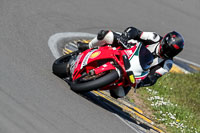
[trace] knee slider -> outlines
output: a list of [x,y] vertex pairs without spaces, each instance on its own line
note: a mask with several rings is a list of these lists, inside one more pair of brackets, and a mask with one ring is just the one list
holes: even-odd
[[109,31],[107,30],[102,30],[98,33],[97,38],[99,40],[103,40],[105,36],[106,36]]

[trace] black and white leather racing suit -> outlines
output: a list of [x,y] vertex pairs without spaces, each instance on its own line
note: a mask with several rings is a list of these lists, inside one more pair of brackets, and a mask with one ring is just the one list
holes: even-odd
[[[134,43],[134,41],[138,41],[142,42],[153,55],[154,57],[153,63],[151,65],[150,72],[146,78],[137,85],[137,88],[145,86],[150,86],[155,84],[158,78],[159,78],[168,72],[169,72],[172,67],[173,61],[172,59],[164,59],[159,57],[159,51],[160,43],[159,43],[162,38],[161,36],[154,32],[143,32],[134,27],[129,27],[122,33],[121,33],[105,30],[101,30],[98,34],[89,44],[89,48],[92,48],[102,46],[108,44],[109,44],[112,46],[121,45],[119,41],[119,39],[124,42],[128,45],[132,43]],[[131,88],[128,89],[124,88],[124,92],[125,93],[120,96],[125,95],[126,95],[130,89]],[[119,92],[122,93],[124,93],[123,92]],[[121,91],[123,90],[118,90]]]

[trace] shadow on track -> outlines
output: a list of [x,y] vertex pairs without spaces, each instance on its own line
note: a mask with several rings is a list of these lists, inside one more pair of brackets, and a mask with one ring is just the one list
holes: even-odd
[[[92,102],[98,106],[105,109],[106,110],[121,117],[123,119],[129,122],[130,123],[134,124],[142,128],[138,129],[143,132],[144,132],[144,130],[150,131],[152,128],[149,126],[145,124],[140,122],[132,117],[131,116],[129,113],[123,111],[121,107],[118,106],[106,99],[100,96],[96,96],[96,95],[90,92],[86,92],[88,93],[80,94],[79,95],[81,96],[91,102]],[[143,130],[140,129],[143,128]]]

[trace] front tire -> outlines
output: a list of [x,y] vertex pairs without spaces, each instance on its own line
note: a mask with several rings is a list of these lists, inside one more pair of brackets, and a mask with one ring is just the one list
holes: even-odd
[[79,93],[90,92],[88,91],[96,90],[112,83],[119,78],[119,76],[117,72],[118,71],[112,70],[111,72],[107,73],[101,77],[99,78],[94,80],[81,83],[77,82],[79,83],[75,82],[74,84],[74,82],[70,84],[72,90]]
[[53,73],[57,76],[61,78],[63,78],[67,76],[68,74],[67,69],[67,65],[71,57],[71,55],[67,54],[69,55],[66,55],[62,56],[54,61],[52,68]]

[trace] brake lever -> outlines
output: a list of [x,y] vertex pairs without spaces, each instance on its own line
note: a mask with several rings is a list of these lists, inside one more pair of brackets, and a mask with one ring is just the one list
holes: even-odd
[[117,38],[118,41],[124,48],[128,49],[127,45],[123,42],[122,42],[120,38]]

